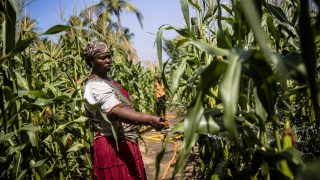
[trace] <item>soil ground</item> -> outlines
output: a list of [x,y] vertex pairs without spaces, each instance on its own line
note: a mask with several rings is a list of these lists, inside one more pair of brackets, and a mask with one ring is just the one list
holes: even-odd
[[[154,129],[143,134],[143,141],[140,141],[139,145],[143,158],[146,170],[147,178],[151,180],[156,179],[156,169],[155,165],[156,157],[162,149],[163,142],[159,139],[154,137],[160,136],[165,133],[165,131],[159,132],[155,131]],[[182,139],[178,139],[173,141],[173,143],[168,143],[165,149],[164,155],[160,164],[160,172],[157,179],[171,179],[174,167],[175,160],[179,150],[182,144]],[[197,179],[195,173],[196,175],[196,170],[199,165],[198,156],[196,155],[198,151],[193,151],[188,158],[186,167],[184,168],[183,175],[181,173],[176,175],[175,175],[173,179]],[[175,114],[168,112],[166,118],[171,124],[177,123],[177,118]]]

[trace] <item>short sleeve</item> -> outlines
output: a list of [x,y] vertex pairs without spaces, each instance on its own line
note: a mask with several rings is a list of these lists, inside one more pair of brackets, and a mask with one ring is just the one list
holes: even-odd
[[99,106],[102,112],[107,113],[105,114],[110,115],[116,108],[121,107],[122,107],[122,102],[118,99],[114,89],[108,85],[108,84],[103,81],[96,81],[92,80],[94,81],[89,81],[86,86],[85,91],[84,97],[87,103],[88,101],[90,105],[91,104],[95,104]]

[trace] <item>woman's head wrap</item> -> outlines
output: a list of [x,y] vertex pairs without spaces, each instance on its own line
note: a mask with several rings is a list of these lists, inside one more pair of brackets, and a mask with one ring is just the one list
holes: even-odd
[[91,61],[96,57],[95,56],[102,53],[109,52],[109,48],[107,46],[104,42],[96,41],[92,42],[89,42],[85,48],[84,53],[85,60],[87,64],[91,67],[92,67]]

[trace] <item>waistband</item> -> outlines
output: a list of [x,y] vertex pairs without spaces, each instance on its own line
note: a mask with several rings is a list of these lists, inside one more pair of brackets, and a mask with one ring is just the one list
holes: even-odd
[[[95,140],[102,137],[110,137],[113,135],[104,135],[104,134],[100,132],[96,132],[94,133],[95,137],[94,135],[94,140]],[[118,136],[119,140],[128,140],[136,144],[138,144],[138,140],[137,139],[133,139],[125,136],[120,136],[119,138]]]

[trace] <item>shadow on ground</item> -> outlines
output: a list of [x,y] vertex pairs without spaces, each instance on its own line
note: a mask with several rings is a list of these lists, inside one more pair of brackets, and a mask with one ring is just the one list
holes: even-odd
[[[165,134],[165,132],[158,132],[153,130],[142,134],[143,141],[140,141],[139,145],[143,158],[146,170],[147,178],[151,180],[156,179],[156,167],[155,165],[156,157],[160,152],[162,148],[163,143],[160,139],[155,137],[161,137],[161,134]],[[177,139],[179,140],[174,140],[174,143],[168,143],[166,147],[164,155],[160,164],[160,172],[157,179],[171,179],[174,168],[175,158],[172,158],[178,156],[178,151],[182,144],[182,139]],[[200,166],[198,152],[196,146],[188,157],[186,165],[183,171],[183,174],[179,173],[175,175],[173,179],[199,179],[197,173]],[[166,118],[172,124],[176,123],[177,119],[174,114],[169,113]],[[176,151],[177,155],[175,156]]]

